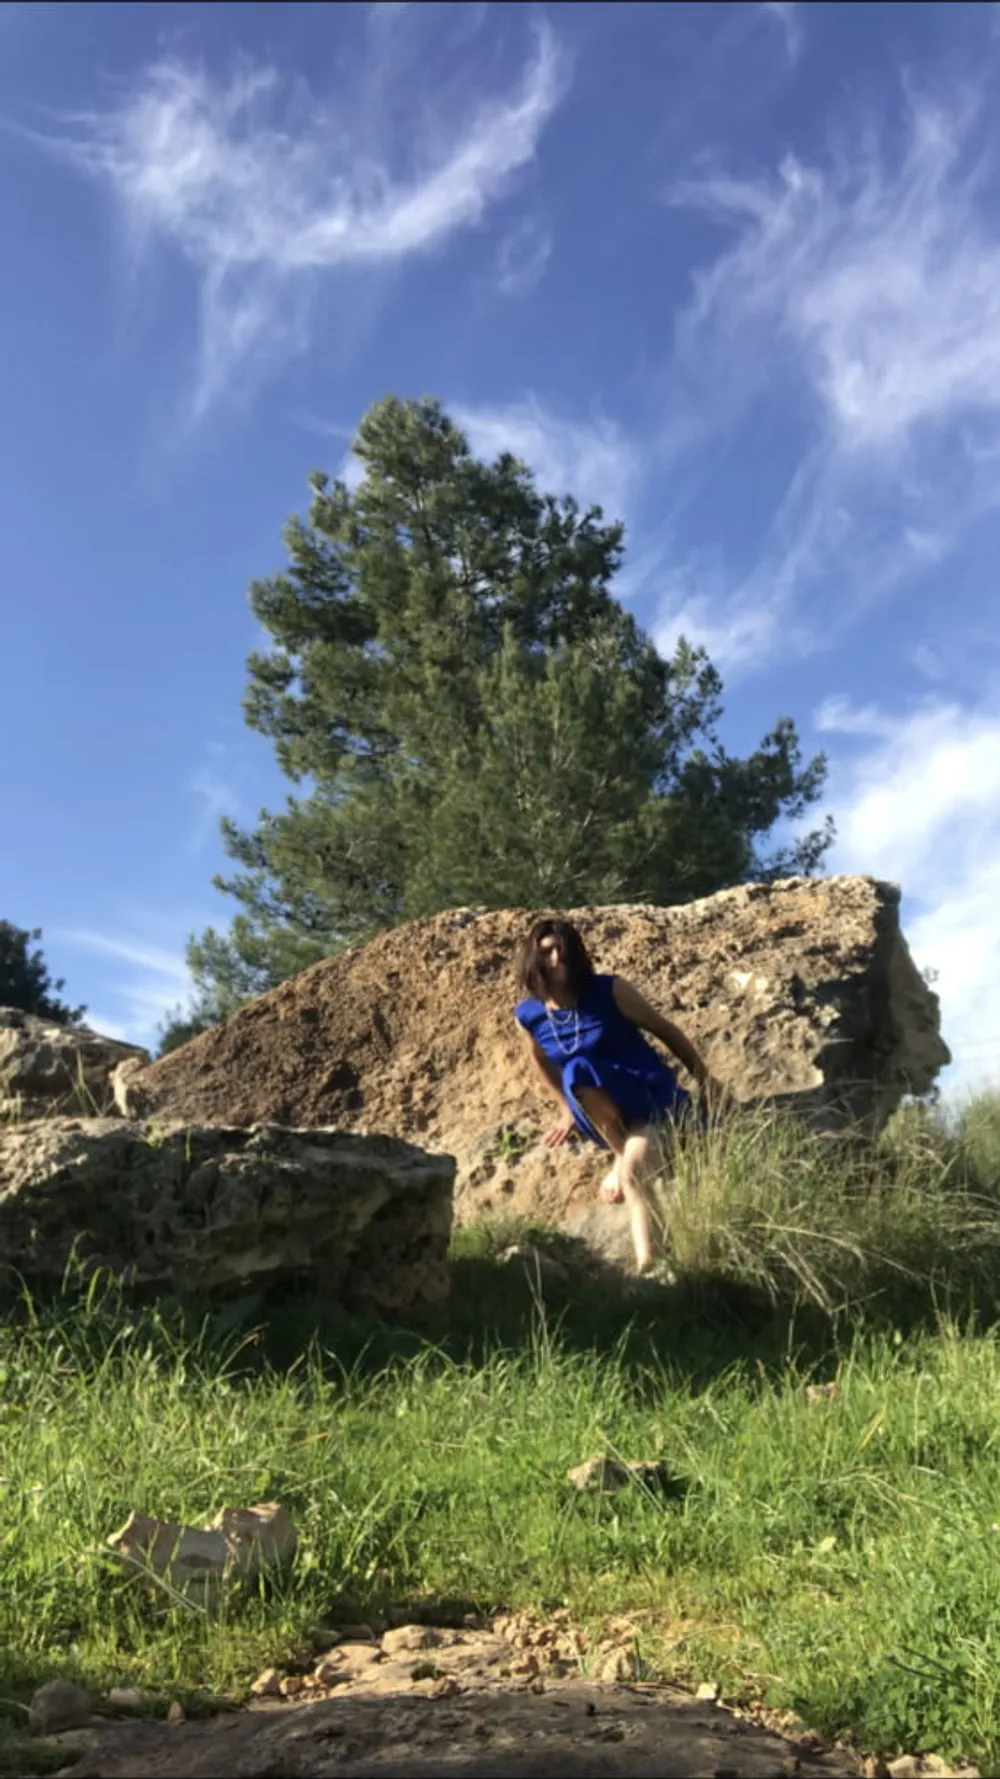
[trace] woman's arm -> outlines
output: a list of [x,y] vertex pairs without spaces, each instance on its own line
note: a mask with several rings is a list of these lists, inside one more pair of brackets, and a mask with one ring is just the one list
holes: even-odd
[[575,1119],[562,1091],[561,1071],[546,1055],[542,1048],[528,1032],[524,1033],[535,1069],[549,1091],[559,1102],[562,1109],[562,1116],[559,1121],[547,1134],[544,1139],[545,1146],[550,1148],[563,1145],[575,1127]]
[[621,1013],[638,1028],[656,1037],[666,1046],[702,1089],[715,1085],[706,1065],[693,1044],[677,1026],[656,1011],[645,999],[636,987],[624,979],[616,976],[613,982],[614,999]]
[[562,1091],[561,1072],[557,1067],[546,1055],[542,1048],[530,1034],[525,1031],[524,1036],[536,1071],[549,1091],[561,1104],[566,1105]]

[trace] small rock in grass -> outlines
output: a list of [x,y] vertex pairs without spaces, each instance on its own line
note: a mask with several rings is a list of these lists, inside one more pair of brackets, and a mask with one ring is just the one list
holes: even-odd
[[566,1477],[578,1491],[595,1491],[603,1493],[615,1493],[632,1480],[653,1484],[664,1484],[667,1480],[666,1468],[661,1462],[652,1460],[632,1460],[623,1462],[610,1458],[594,1457],[568,1472]]
[[314,1670],[316,1679],[321,1685],[328,1686],[346,1683],[382,1660],[382,1652],[376,1644],[340,1645],[321,1660]]
[[506,1266],[521,1266],[529,1280],[554,1284],[567,1282],[570,1276],[568,1268],[562,1263],[533,1246],[524,1244],[514,1244],[503,1251],[499,1256],[499,1264]]
[[85,1690],[67,1679],[56,1679],[39,1686],[31,1700],[29,1710],[29,1727],[35,1735],[48,1735],[80,1727],[89,1721],[92,1711],[91,1699]]
[[110,1690],[107,1696],[107,1702],[113,1709],[128,1712],[138,1712],[152,1704],[152,1695],[138,1688],[116,1687]]
[[607,1655],[601,1665],[599,1676],[602,1682],[611,1683],[620,1682],[632,1678],[632,1663],[628,1652],[618,1649]]
[[807,1753],[820,1753],[824,1751],[826,1745],[822,1736],[814,1729],[808,1728],[794,1736],[795,1744]]
[[185,1713],[181,1702],[175,1699],[171,1702],[166,1715],[166,1722],[169,1724],[178,1724],[185,1721]]
[[269,1667],[261,1672],[252,1684],[250,1690],[255,1697],[278,1697],[281,1692],[282,1676],[279,1670],[273,1667]]
[[695,1696],[696,1700],[704,1702],[717,1702],[720,1692],[719,1684],[713,1682],[702,1682],[697,1688]]
[[836,1400],[839,1395],[839,1384],[835,1381],[826,1383],[805,1385],[804,1394],[807,1401],[815,1402]]
[[406,1623],[386,1632],[382,1639],[382,1648],[386,1655],[392,1656],[402,1652],[418,1651],[441,1646],[446,1640],[440,1628],[410,1623]]
[[918,1755],[901,1755],[880,1769],[892,1779],[978,1779],[978,1769],[961,1763],[951,1762],[935,1752]]

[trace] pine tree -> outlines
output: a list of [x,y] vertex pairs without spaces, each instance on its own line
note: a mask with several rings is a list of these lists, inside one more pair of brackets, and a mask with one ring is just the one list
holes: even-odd
[[794,723],[783,718],[746,760],[728,756],[718,738],[722,682],[704,652],[682,643],[664,660],[610,591],[623,555],[623,528],[572,500],[539,493],[528,470],[508,454],[483,464],[436,402],[385,399],[365,415],[353,448],[365,471],[357,489],[314,473],[309,518],[286,526],[287,571],[251,584],[251,607],[274,647],[250,656],[245,715],[250,727],[272,739],[281,769],[302,791],[247,831],[224,821],[225,849],[242,870],[217,882],[242,908],[227,938],[210,929],[188,949],[197,988],[196,1015],[207,1023],[316,959],[392,925],[462,903],[553,907],[620,900],[681,902],[742,881],[816,868],[833,834],[829,823],[770,855],[764,848],[775,825],[798,819],[820,794],[827,770],[822,755],[803,765]]
[[41,929],[24,930],[7,921],[0,921],[0,1006],[17,1009],[61,1025],[79,1025],[86,1011],[85,1007],[70,1008],[56,998],[65,985],[63,979],[51,982],[40,948],[31,953],[29,946],[42,938]]

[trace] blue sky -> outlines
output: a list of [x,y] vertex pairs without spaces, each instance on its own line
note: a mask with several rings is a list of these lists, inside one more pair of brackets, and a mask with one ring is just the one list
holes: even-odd
[[384,393],[438,395],[484,454],[515,449],[551,490],[597,500],[628,523],[629,553],[619,592],[665,649],[680,632],[705,642],[726,679],[725,741],[744,750],[782,713],[832,759],[828,798],[840,835],[832,866],[902,882],[907,933],[918,962],[937,969],[956,1086],[1000,1073],[1000,339],[1000,8],[991,4],[485,5],[6,4],[0,11],[0,326],[0,513],[5,543],[1,741],[8,764],[1,915],[44,930],[45,957],[97,1026],[145,1041],[186,990],[185,937],[232,912],[209,880],[225,864],[216,827],[223,811],[249,822],[288,788],[241,715],[246,655],[258,642],[245,585],[280,566],[283,521],[305,505],[309,469],[350,470],[349,438],[364,409]]

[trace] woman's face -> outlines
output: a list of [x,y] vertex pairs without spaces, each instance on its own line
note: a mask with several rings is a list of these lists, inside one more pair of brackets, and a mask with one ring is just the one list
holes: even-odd
[[538,941],[539,952],[549,986],[558,990],[566,985],[566,967],[561,939],[555,935],[546,935]]

